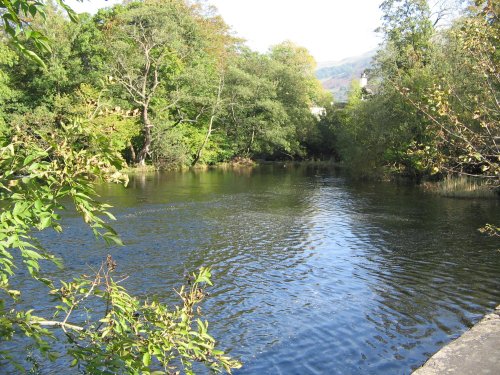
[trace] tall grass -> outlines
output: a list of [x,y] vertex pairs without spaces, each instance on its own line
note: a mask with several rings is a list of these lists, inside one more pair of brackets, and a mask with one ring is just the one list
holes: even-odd
[[432,184],[428,183],[424,185],[425,189],[442,196],[456,198],[500,198],[498,184],[495,185],[476,178],[473,178],[465,176],[447,176],[441,181]]

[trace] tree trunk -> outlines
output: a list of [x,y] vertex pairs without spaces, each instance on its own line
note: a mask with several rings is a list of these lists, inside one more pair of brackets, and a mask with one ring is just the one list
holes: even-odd
[[152,129],[153,125],[151,123],[149,119],[148,112],[149,107],[147,103],[143,107],[142,116],[144,139],[144,143],[136,158],[136,164],[140,166],[144,166],[146,158],[149,153],[152,140]]
[[201,158],[203,151],[207,143],[212,132],[213,127],[213,123],[215,119],[217,110],[220,104],[221,100],[221,96],[222,90],[224,86],[224,76],[222,72],[220,76],[219,83],[217,97],[216,101],[212,109],[212,113],[210,119],[208,129],[204,140],[198,150],[192,163],[192,166],[195,166]]
[[192,163],[192,166],[195,166],[201,157],[204,149],[206,145],[207,144],[212,131],[213,122],[216,115],[212,115],[209,122],[209,126],[206,135],[202,144],[198,150]]
[[136,153],[133,145],[131,141],[129,141],[130,158],[130,160],[133,164],[136,160]]
[[255,127],[252,127],[252,133],[251,137],[250,142],[247,149],[247,157],[250,157],[250,152],[253,145],[255,134]]

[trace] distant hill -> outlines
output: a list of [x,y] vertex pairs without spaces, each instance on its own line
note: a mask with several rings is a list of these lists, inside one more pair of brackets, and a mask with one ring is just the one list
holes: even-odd
[[336,102],[345,102],[347,99],[347,93],[351,82],[353,78],[359,78],[365,69],[370,68],[372,59],[375,54],[375,51],[371,51],[362,55],[348,58],[335,62],[327,62],[318,64],[318,68],[316,72],[316,76],[321,82],[324,88],[332,92]]

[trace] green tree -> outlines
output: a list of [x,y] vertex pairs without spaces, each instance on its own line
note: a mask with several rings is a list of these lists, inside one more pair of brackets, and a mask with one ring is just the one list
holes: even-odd
[[[38,106],[47,106],[50,110],[56,96],[71,94],[86,78],[80,74],[80,60],[73,55],[72,48],[72,41],[78,31],[77,24],[70,22],[65,18],[64,13],[50,0],[45,6],[43,15],[36,15],[29,25],[43,35],[44,39],[51,47],[38,53],[44,64],[34,64],[31,58],[21,55],[17,64],[11,68],[10,73],[14,84],[22,88],[21,92],[22,96],[18,99],[24,108],[30,110]],[[32,49],[36,48],[31,38],[23,41]]]
[[330,95],[324,91],[315,75],[316,64],[313,58],[305,48],[297,46],[293,43],[286,41],[271,48],[270,53],[271,60],[276,63],[273,80],[277,83],[277,91],[278,99],[286,110],[287,115],[286,122],[287,132],[289,132],[287,149],[282,151],[291,156],[305,156],[305,144],[317,125],[318,120],[311,112],[311,107],[316,106],[324,107],[329,105],[332,99]]
[[8,120],[8,114],[12,101],[15,99],[17,92],[12,86],[10,73],[12,66],[14,66],[17,60],[17,56],[7,45],[0,41],[0,139],[9,133]]
[[466,174],[493,180],[497,185],[500,177],[500,155],[498,141],[500,134],[500,107],[498,98],[500,86],[498,67],[500,63],[498,52],[500,30],[498,24],[499,3],[497,1],[483,2],[477,1],[478,6],[470,8],[468,15],[455,21],[453,26],[443,34],[437,46],[438,52],[432,68],[435,80],[420,98],[414,99],[405,93],[405,97],[418,109],[424,113],[429,122],[428,129],[435,137],[435,152],[429,160],[437,172]]
[[213,163],[227,158],[227,139],[223,132],[219,121],[223,111],[225,82],[229,65],[233,60],[235,53],[235,44],[239,41],[230,34],[229,28],[222,18],[212,8],[200,9],[195,4],[193,11],[200,30],[200,38],[203,42],[202,51],[194,62],[191,70],[199,73],[189,74],[186,70],[190,77],[196,77],[190,79],[190,85],[186,85],[191,93],[191,102],[202,103],[196,112],[196,121],[190,124],[200,124],[199,130],[203,130],[203,138],[196,144],[192,165],[196,165],[200,161],[207,163]]
[[433,27],[427,2],[422,0],[389,0],[383,2],[380,7],[383,12],[382,25],[379,29],[384,38],[384,43],[374,59],[374,65],[370,72],[370,84],[374,95],[363,97],[357,89],[352,92],[346,111],[345,124],[342,128],[339,138],[342,158],[362,174],[380,174],[382,168],[389,172],[403,174],[419,180],[423,174],[430,172],[430,165],[424,162],[421,156],[429,152],[428,146],[433,137],[427,130],[428,119],[401,95],[401,91],[406,91],[413,98],[421,97],[432,80],[430,65],[433,60],[434,51],[432,41]]
[[[139,115],[138,110],[126,109],[120,107],[114,104],[113,100],[110,96],[109,83],[99,90],[89,84],[82,84],[79,89],[72,94],[69,98],[63,98],[55,103],[56,112],[60,117],[69,121],[73,118],[78,118],[82,125],[102,137],[109,139],[110,146],[114,152],[123,152],[130,144],[133,138],[139,136],[140,132]],[[88,147],[93,148],[100,148],[99,144],[89,144]]]
[[141,114],[143,141],[135,157],[136,164],[143,165],[150,152],[155,116],[160,117],[163,112],[168,112],[176,107],[178,89],[177,84],[181,72],[189,65],[197,51],[202,49],[202,40],[199,36],[199,26],[193,17],[191,8],[182,0],[166,0],[164,1],[149,1],[142,3],[132,3],[124,7],[115,7],[112,15],[108,21],[109,29],[107,33],[108,48],[112,52],[109,63],[111,68],[110,73],[130,102],[139,107]]
[[[190,287],[178,290],[183,304],[171,310],[157,301],[142,301],[129,295],[111,276],[117,266],[110,257],[95,274],[59,284],[45,277],[43,266],[45,261],[61,264],[48,249],[43,248],[34,235],[34,231],[51,229],[62,232],[58,211],[65,209],[63,204],[71,204],[96,235],[108,242],[121,244],[120,240],[107,221],[115,219],[108,210],[110,206],[96,201],[94,187],[96,180],[122,182],[125,176],[117,171],[122,166],[122,159],[117,152],[118,148],[106,133],[106,127],[96,113],[107,108],[93,101],[96,94],[91,87],[80,86],[78,103],[87,105],[73,107],[74,113],[62,113],[64,122],[57,115],[38,107],[37,119],[43,118],[47,127],[39,125],[38,121],[28,123],[24,122],[28,117],[21,117],[18,123],[12,122],[9,133],[0,140],[0,270],[0,341],[6,341],[23,334],[40,353],[50,359],[65,355],[72,359],[71,366],[79,366],[82,371],[93,373],[170,373],[178,368],[188,374],[193,373],[192,362],[201,362],[211,369],[229,371],[241,365],[215,348],[215,340],[207,333],[207,323],[198,318],[196,306],[203,297],[202,284],[210,284],[210,269],[202,269],[190,279]],[[33,278],[47,285],[56,301],[54,317],[40,316],[33,310],[24,310],[18,302],[24,291],[12,289],[10,282],[17,267],[25,267]],[[42,4],[30,9],[30,3],[22,1],[6,13],[20,16],[45,10]],[[9,360],[21,371],[25,370],[8,351],[0,351],[0,365]],[[123,112],[115,108],[110,116],[116,116],[115,122],[125,121]],[[55,339],[68,341],[55,353]],[[20,27],[24,26],[19,18],[9,17],[9,22]],[[67,102],[69,97],[59,95],[54,102],[54,107],[58,108],[58,101]],[[80,112],[88,118],[83,123],[72,117]],[[58,328],[62,335],[52,334]]]
[[385,43],[377,54],[370,78],[374,95],[364,100],[354,90],[347,108],[344,124],[339,129],[339,139],[343,159],[354,165],[362,165],[363,149],[375,162],[373,167],[388,166],[390,171],[419,178],[425,175],[457,173],[486,178],[498,186],[498,139],[499,135],[498,78],[498,1],[477,1],[447,28],[438,32],[434,29],[426,0],[387,0],[380,5],[384,13],[380,30],[383,34]]
[[94,16],[85,13],[79,15],[79,22],[72,26],[75,30],[72,34],[70,39],[71,43],[71,57],[78,60],[78,66],[73,66],[72,74],[76,77],[74,79],[79,85],[83,83],[98,87],[102,79],[108,74],[107,65],[110,58],[110,53],[106,47],[104,28],[106,18],[101,15],[107,12],[100,11]]
[[430,11],[427,0],[386,0],[381,3],[380,8],[383,13],[382,20],[382,26],[376,30],[382,34],[387,45],[393,50],[391,63],[392,67],[388,65],[383,67],[390,72],[400,73],[413,68],[422,66],[429,62],[431,47],[431,39],[434,30]]
[[273,81],[274,74],[273,61],[267,56],[247,50],[243,52],[229,68],[226,79],[225,101],[224,114],[221,120],[226,133],[231,142],[233,156],[251,157],[272,155],[279,149],[288,149],[287,132],[285,128],[287,114],[277,95],[277,86]]
[[230,143],[227,155],[243,157],[271,158],[275,159],[305,157],[307,152],[306,147],[316,135],[318,120],[311,112],[311,107],[317,105],[325,107],[330,105],[331,96],[322,89],[319,82],[314,76],[315,62],[306,49],[297,46],[290,42],[285,42],[274,47],[264,55],[244,49],[230,61],[225,80],[225,89],[223,93],[223,112],[220,116],[220,122]]

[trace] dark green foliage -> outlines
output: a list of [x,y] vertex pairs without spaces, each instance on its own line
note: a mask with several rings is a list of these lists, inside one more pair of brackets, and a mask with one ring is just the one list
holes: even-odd
[[[55,287],[54,281],[44,276],[43,261],[51,261],[60,266],[59,261],[36,240],[32,232],[51,229],[62,233],[58,211],[65,209],[62,202],[72,205],[96,235],[109,243],[123,244],[107,221],[116,219],[107,209],[111,206],[95,201],[94,185],[96,177],[118,182],[127,177],[116,171],[121,167],[121,160],[109,138],[77,123],[56,129],[48,127],[36,129],[33,123],[22,123],[11,132],[10,137],[0,148],[0,198],[2,202],[0,217],[0,341],[12,340],[16,335],[23,335],[31,341],[31,347],[50,360],[63,356],[73,359],[72,366],[79,366],[82,371],[92,373],[169,373],[179,367],[187,374],[192,374],[192,362],[201,362],[211,369],[229,371],[241,365],[215,348],[215,341],[207,332],[208,323],[200,320],[196,305],[205,297],[200,285],[210,283],[210,270],[204,269],[194,275],[188,288],[181,288],[178,292],[183,304],[170,310],[158,301],[142,301],[130,295],[110,276],[117,266],[111,258],[93,275],[62,283],[60,288]],[[35,311],[19,308],[16,303],[23,291],[11,289],[10,284],[15,268],[26,267],[32,277],[48,286],[57,303],[53,318],[37,315]],[[55,352],[53,330],[44,327],[58,328],[64,332],[63,338],[70,344]],[[45,110],[33,116],[34,122],[42,120],[50,124],[52,117]],[[0,366],[7,360],[19,366],[7,352],[0,351]],[[173,363],[175,358],[180,364]]]
[[[5,56],[0,63],[5,74],[5,90],[0,75],[0,99],[5,101],[3,117],[20,119],[26,114],[26,120],[43,110],[56,116],[48,122],[56,127],[67,119],[68,110],[72,114],[89,120],[111,139],[130,163],[143,165],[147,162],[163,166],[172,166],[219,163],[239,156],[277,159],[302,158],[307,156],[309,139],[315,136],[318,119],[310,114],[310,106],[328,106],[331,100],[314,77],[314,62],[306,50],[287,42],[277,45],[266,55],[245,51],[221,19],[198,4],[189,4],[183,0],[151,0],[143,2],[133,2],[99,11],[95,16],[81,15],[78,23],[71,23],[51,2],[43,8],[44,17],[37,15],[29,27],[36,28],[51,47],[38,53],[45,63],[37,66],[23,55],[18,60]],[[18,39],[34,50],[33,38],[24,38],[20,35]],[[114,108],[119,108],[120,116],[112,115]],[[4,123],[2,132],[8,132],[9,126]],[[87,94],[81,96],[83,86]],[[49,123],[43,120],[43,127]]]
[[498,78],[498,1],[478,2],[479,6],[471,6],[463,17],[456,19],[449,28],[438,31],[434,30],[427,2],[418,0],[389,0],[382,3],[381,8],[384,13],[381,30],[385,39],[383,47],[378,51],[370,77],[369,88],[373,95],[364,95],[359,88],[353,88],[337,138],[341,159],[362,175],[393,173],[408,176],[418,180],[426,176],[440,176],[457,173],[489,179],[496,185],[499,180],[499,157],[498,141],[500,134],[498,98],[499,85]]
[[[138,134],[138,111],[114,89],[112,76],[85,75],[108,59],[105,50],[89,46],[89,34],[95,36],[101,32],[96,26],[78,29],[78,25],[69,23],[50,3],[2,2],[4,25],[12,43],[24,52],[17,60],[6,44],[1,44],[0,71],[0,99],[6,111],[1,113],[0,154],[0,342],[6,342],[21,337],[28,343],[27,361],[33,363],[32,371],[42,370],[34,355],[40,355],[49,360],[64,358],[85,373],[160,374],[180,371],[192,375],[193,362],[200,362],[213,371],[228,371],[242,366],[216,349],[215,340],[208,334],[208,323],[201,320],[198,304],[204,297],[202,285],[211,285],[209,268],[202,268],[190,277],[189,286],[178,291],[182,304],[169,308],[155,299],[144,301],[130,295],[111,277],[116,265],[110,257],[95,274],[58,283],[47,276],[43,266],[47,261],[62,266],[60,261],[38,242],[34,232],[51,229],[62,233],[60,211],[70,204],[97,237],[111,244],[123,244],[108,222],[116,219],[109,211],[110,206],[96,201],[95,182],[99,180],[125,182],[127,177],[118,171],[124,166],[120,153]],[[41,316],[34,310],[26,310],[20,302],[24,289],[13,289],[10,282],[17,268],[25,268],[32,278],[46,285],[55,303],[53,316]],[[21,363],[7,351],[0,350],[0,363],[2,367],[8,362],[20,372],[25,372]],[[52,42],[54,48],[46,48],[37,55],[30,51],[30,42],[36,46],[45,41]],[[48,15],[25,25],[23,16]],[[99,59],[88,58],[97,51],[104,53]],[[169,68],[161,68],[161,74],[169,75]],[[41,64],[33,64],[26,56],[32,57]],[[13,35],[12,24],[18,29]]]
[[390,62],[391,67],[385,65],[384,68],[394,73],[404,72],[415,67],[423,66],[429,62],[431,46],[430,38],[433,34],[433,24],[431,20],[431,14],[427,0],[386,0],[381,3],[380,8],[383,11],[382,26],[377,30],[382,33],[388,46],[394,50],[394,54],[393,58]]
[[328,160],[340,161],[340,155],[339,151],[340,147],[339,140],[339,135],[344,122],[345,112],[341,106],[332,104],[325,107],[325,113],[320,117],[316,127],[313,127],[307,137],[306,146],[308,153],[311,157]]
[[302,158],[306,156],[308,140],[312,136],[319,120],[311,113],[310,108],[315,105],[326,105],[332,98],[323,91],[314,76],[314,62],[306,50],[288,42],[273,47],[267,56],[248,51],[238,57],[235,66],[229,68],[226,78],[226,88],[224,92],[225,104],[224,113],[221,117],[227,135],[233,146],[235,156],[277,159]]
[[15,108],[15,102],[18,91],[12,84],[12,78],[10,74],[10,70],[15,64],[17,60],[17,55],[4,44],[0,42],[0,139],[9,132],[8,119],[8,115],[13,105]]

